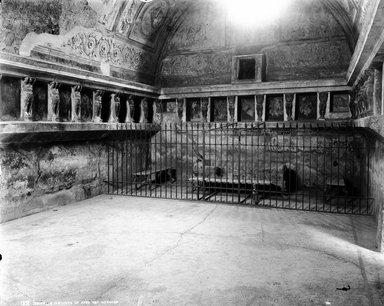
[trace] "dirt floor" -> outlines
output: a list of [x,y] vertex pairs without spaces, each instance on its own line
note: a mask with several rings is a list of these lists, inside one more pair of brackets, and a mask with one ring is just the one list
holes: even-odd
[[384,305],[384,255],[375,251],[375,229],[373,217],[344,215],[198,202],[115,196],[100,196],[92,199],[61,207],[6,223],[1,225],[0,305],[220,305]]

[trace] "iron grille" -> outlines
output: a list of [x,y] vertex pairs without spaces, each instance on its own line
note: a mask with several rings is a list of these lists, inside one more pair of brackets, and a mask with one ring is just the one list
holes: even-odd
[[312,125],[294,126],[286,123],[268,128],[266,124],[252,123],[188,123],[150,124],[119,124],[117,133],[108,146],[108,193],[113,194],[188,200],[193,200],[313,211],[358,214],[372,214],[373,200],[370,196],[369,183],[369,156],[365,139],[356,128],[337,127],[329,128]]

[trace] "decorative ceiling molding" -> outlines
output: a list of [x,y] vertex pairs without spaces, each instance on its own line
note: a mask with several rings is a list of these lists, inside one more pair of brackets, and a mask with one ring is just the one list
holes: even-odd
[[384,0],[370,0],[369,6],[367,8],[364,21],[358,41],[353,55],[350,64],[347,74],[347,78],[348,84],[350,84],[354,87],[358,82],[364,73],[364,72],[372,63],[375,57],[382,49],[384,42]]

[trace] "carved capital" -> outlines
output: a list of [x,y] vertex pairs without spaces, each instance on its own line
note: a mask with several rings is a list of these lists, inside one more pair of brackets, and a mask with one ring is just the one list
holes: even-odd
[[33,90],[33,86],[36,80],[36,79],[30,77],[26,77],[22,80],[21,85],[21,118],[25,121],[32,121],[33,117],[33,107],[34,101]]
[[59,91],[60,83],[53,81],[48,84],[48,120],[55,122],[59,120],[60,97]]

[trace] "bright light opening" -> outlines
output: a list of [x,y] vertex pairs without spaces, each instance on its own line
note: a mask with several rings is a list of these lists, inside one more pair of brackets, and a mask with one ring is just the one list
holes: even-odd
[[232,23],[239,26],[248,27],[262,26],[274,22],[287,7],[290,1],[291,0],[218,0],[220,4],[224,4],[228,14],[228,20]]

